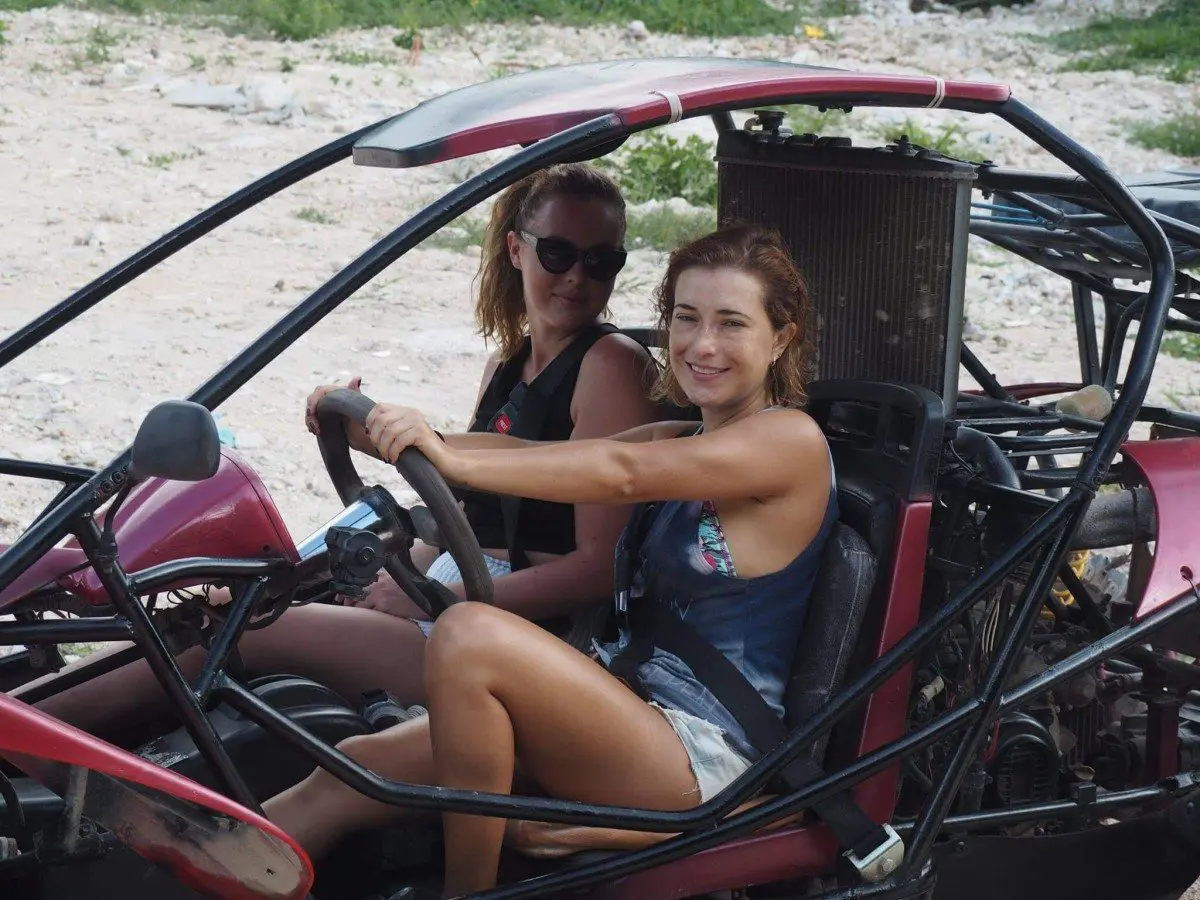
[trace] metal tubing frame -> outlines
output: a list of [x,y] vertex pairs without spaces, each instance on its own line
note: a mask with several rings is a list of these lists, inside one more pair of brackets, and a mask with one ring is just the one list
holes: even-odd
[[262,814],[261,807],[237,770],[198,699],[191,691],[176,661],[132,588],[130,579],[117,558],[115,547],[106,548],[101,530],[92,516],[84,516],[76,529],[76,538],[95,567],[102,583],[120,614],[129,622],[135,641],[143,646],[146,659],[156,679],[178,712],[185,726],[206,762],[225,786],[229,796],[250,810]]
[[258,578],[280,573],[291,569],[294,565],[286,560],[273,560],[203,557],[193,557],[173,560],[142,570],[130,576],[130,584],[135,594],[151,593],[183,579],[197,579],[212,580],[222,578]]
[[266,579],[260,578],[246,586],[238,597],[216,637],[209,648],[196,681],[194,692],[201,705],[206,704],[215,684],[225,676],[225,665],[244,632],[256,605],[266,591]]
[[982,362],[964,340],[960,347],[960,362],[967,371],[976,381],[988,396],[1003,400],[1013,400],[1011,396],[1003,387],[995,376]]
[[[949,832],[968,832],[1059,817],[1087,816],[1109,812],[1129,806],[1162,800],[1171,796],[1174,792],[1169,784],[1159,784],[1151,787],[1144,787],[1103,794],[1090,803],[1082,803],[1070,800],[1031,804],[990,811],[949,816],[944,820],[943,830]],[[893,828],[903,836],[911,834],[916,820],[893,822]]]
[[1072,296],[1075,313],[1075,319],[1080,358],[1081,380],[1088,385],[1098,383],[1103,376],[1100,370],[1098,341],[1095,330],[1095,314],[1092,301],[1092,291],[1078,284],[1072,283]]
[[0,458],[0,475],[58,481],[70,484],[82,482],[92,477],[96,472],[91,469],[67,465],[5,458]]
[[[898,642],[782,746],[769,753],[718,797],[684,813],[666,813],[414,786],[392,787],[411,805],[484,814],[503,812],[549,821],[578,821],[662,831],[701,830],[619,858],[484,893],[491,898],[527,896],[578,886],[652,867],[751,831],[838,792],[951,731],[968,726],[969,731],[914,827],[914,850],[904,862],[909,877],[924,877],[933,840],[992,716],[1138,639],[1195,605],[1200,596],[1182,597],[1140,623],[1124,627],[1008,694],[1001,690],[1080,518],[1107,471],[1146,394],[1154,360],[1170,307],[1174,276],[1173,256],[1160,224],[1096,158],[1015,99],[1001,104],[945,104],[995,113],[1073,169],[1090,177],[1089,193],[1099,195],[1141,238],[1152,265],[1144,316],[1131,355],[1125,386],[1072,483],[1070,492],[955,597]],[[755,791],[924,648],[987,589],[1044,540],[1049,541],[985,681],[985,691],[919,731],[899,739],[795,793],[718,822],[722,815]],[[470,180],[404,224],[319,289],[199,388],[190,399],[213,409],[370,278],[440,226],[515,179],[560,157],[628,132],[616,115],[605,115],[547,138]],[[128,466],[128,449],[49,512],[0,557],[0,589],[9,585],[74,523],[83,522],[78,535],[90,558],[98,559],[99,530],[89,515],[104,498],[99,486]],[[176,693],[183,679],[113,558],[101,568],[106,587],[147,647],[149,659],[169,693]],[[295,736],[307,733],[223,675],[212,689],[265,726]],[[349,774],[376,790],[389,786],[308,735],[326,768],[352,767]],[[203,717],[190,691],[180,712]]]
[[104,617],[30,622],[20,621],[0,624],[0,646],[34,643],[110,642],[131,640],[135,636],[127,619],[120,617]]
[[23,691],[17,699],[29,705],[35,705],[52,696],[56,695],[94,678],[107,673],[144,658],[143,648],[135,643],[95,661],[91,660],[78,668]]

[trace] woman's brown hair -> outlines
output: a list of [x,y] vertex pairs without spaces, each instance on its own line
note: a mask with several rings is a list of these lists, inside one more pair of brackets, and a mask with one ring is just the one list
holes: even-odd
[[[678,278],[685,271],[695,268],[732,268],[754,275],[762,286],[764,308],[772,327],[777,331],[792,322],[796,325],[796,333],[769,369],[766,387],[771,404],[804,407],[813,346],[807,337],[811,304],[807,285],[777,231],[757,225],[739,223],[729,225],[677,248],[670,256],[666,272],[656,292],[660,332],[667,350]],[[652,395],[653,399],[685,407],[691,404],[676,380],[668,360]]]
[[486,340],[496,340],[501,360],[511,359],[520,349],[525,332],[526,315],[521,272],[512,265],[507,244],[507,234],[525,227],[552,197],[565,196],[586,200],[595,199],[609,204],[619,212],[623,230],[625,221],[625,201],[617,184],[601,171],[585,163],[569,163],[551,166],[534,173],[511,185],[495,201],[484,237],[479,273],[480,286],[476,304],[476,319],[481,333]]

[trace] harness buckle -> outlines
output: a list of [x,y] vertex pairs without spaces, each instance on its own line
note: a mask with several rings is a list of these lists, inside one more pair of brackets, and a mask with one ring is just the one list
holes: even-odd
[[630,593],[629,589],[623,589],[616,592],[615,597],[615,605],[617,613],[623,615],[628,612],[628,604]]
[[878,883],[897,870],[903,860],[905,849],[903,841],[899,835],[890,825],[885,823],[881,826],[887,836],[883,842],[861,859],[851,850],[847,850],[844,854],[867,883]]

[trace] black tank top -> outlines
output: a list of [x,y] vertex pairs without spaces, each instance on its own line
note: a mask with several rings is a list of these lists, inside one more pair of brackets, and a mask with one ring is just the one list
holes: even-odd
[[[546,401],[546,416],[537,434],[521,433],[522,438],[550,441],[569,440],[574,427],[571,411],[571,402],[583,357],[591,346],[604,335],[618,331],[616,326],[607,323],[586,328],[556,359],[569,363],[564,367],[551,361],[529,386],[521,381],[521,373],[531,351],[531,339],[526,335],[521,349],[515,356],[498,367],[481,398],[469,432],[508,433],[517,419],[522,402],[529,391],[539,390]],[[515,542],[521,549],[562,555],[576,550],[574,505],[523,498],[518,506]],[[508,548],[501,496],[487,492],[456,489],[455,494],[462,503],[465,514],[482,548]],[[546,378],[557,381],[548,392]]]

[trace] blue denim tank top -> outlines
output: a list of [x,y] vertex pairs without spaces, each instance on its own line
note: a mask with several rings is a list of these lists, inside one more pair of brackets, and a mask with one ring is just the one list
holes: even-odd
[[[659,503],[644,541],[630,592],[630,603],[657,602],[666,604],[733,663],[782,718],[784,694],[825,543],[839,514],[834,480],[821,527],[811,542],[783,570],[752,578],[731,577],[715,571],[703,555],[697,539],[702,505],[700,501],[672,501]],[[679,658],[656,647],[648,661],[639,666],[639,674],[652,702],[702,718],[724,730],[727,744],[750,761],[760,756],[737,721]],[[628,644],[629,634],[623,623],[616,641],[593,645],[605,665]]]

